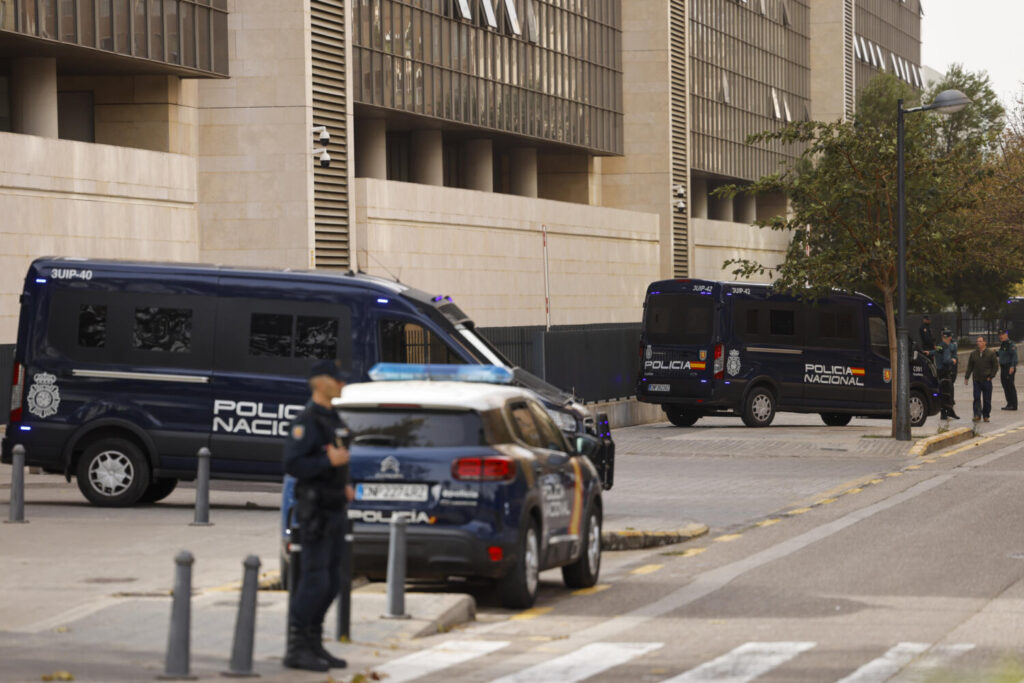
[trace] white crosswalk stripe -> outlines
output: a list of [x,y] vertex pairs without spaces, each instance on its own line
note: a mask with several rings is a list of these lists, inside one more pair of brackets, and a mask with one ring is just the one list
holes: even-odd
[[399,683],[416,679],[497,651],[509,645],[509,641],[463,641],[455,640],[445,642],[424,650],[400,658],[374,668],[377,673],[384,675],[387,683]]
[[698,683],[708,681],[716,681],[728,683],[746,683],[770,671],[815,646],[815,642],[752,642],[739,646],[726,654],[687,672],[663,682],[664,683]]
[[924,643],[902,642],[893,647],[882,656],[865,664],[848,676],[837,683],[874,683],[887,680],[893,676],[928,649],[931,645]]
[[572,652],[505,677],[498,679],[492,683],[571,683],[589,678],[644,654],[661,648],[664,643],[592,643]]
[[929,651],[919,660],[914,662],[892,679],[893,683],[907,683],[931,680],[937,670],[949,665],[952,661],[973,649],[975,644],[963,644],[939,645]]

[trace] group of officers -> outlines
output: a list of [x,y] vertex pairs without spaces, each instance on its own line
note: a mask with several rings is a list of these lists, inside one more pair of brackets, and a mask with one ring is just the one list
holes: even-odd
[[[1019,407],[1015,385],[1015,374],[1018,358],[1016,344],[1009,338],[1008,331],[1002,329],[999,334],[1000,344],[998,350],[988,349],[986,339],[980,335],[975,342],[977,347],[969,356],[964,378],[965,385],[973,378],[973,422],[990,421],[993,380],[997,374],[1000,378],[1006,402],[1002,410],[1015,411]],[[942,329],[940,340],[936,341],[931,330],[931,318],[925,315],[919,333],[922,350],[933,360],[939,377],[941,400],[941,420],[960,419],[954,409],[954,383],[958,373],[958,345],[949,329]]]

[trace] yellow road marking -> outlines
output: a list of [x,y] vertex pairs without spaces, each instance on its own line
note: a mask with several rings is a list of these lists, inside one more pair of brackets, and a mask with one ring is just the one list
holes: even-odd
[[767,527],[776,524],[782,520],[778,518],[770,518],[772,519],[767,519],[756,523],[756,526],[761,527]]
[[855,494],[859,493],[863,491],[863,488],[857,487],[855,488],[851,488],[844,492],[844,495]]
[[897,477],[902,476],[902,472],[891,472],[884,475],[887,477]]
[[806,507],[802,507],[804,508],[799,508],[791,510],[785,513],[786,514],[791,516],[794,515],[798,515],[806,513],[810,511],[810,508]]
[[873,485],[881,483],[884,479],[877,478],[869,481],[868,483]]
[[742,537],[742,534],[738,533],[733,534],[726,534],[712,539],[716,542],[730,542],[738,539]]
[[908,470],[916,470],[921,468],[921,465],[912,465],[905,468],[903,469]]
[[549,613],[553,611],[553,607],[535,607],[519,613],[510,617],[510,620],[529,620]]
[[821,500],[820,500],[815,503],[817,505],[824,505],[836,502],[837,498],[826,498]]
[[657,571],[663,568],[665,566],[662,564],[648,564],[650,565],[645,565],[632,570],[630,573],[636,575],[643,575],[652,573]]
[[686,550],[682,552],[679,556],[684,557],[692,557],[700,554],[706,551],[707,548],[702,547],[700,548],[691,548]]
[[599,584],[591,587],[573,591],[571,594],[575,596],[583,596],[595,594],[611,588],[611,584]]

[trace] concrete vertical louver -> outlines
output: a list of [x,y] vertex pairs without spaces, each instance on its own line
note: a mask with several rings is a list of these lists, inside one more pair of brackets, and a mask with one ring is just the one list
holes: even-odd
[[855,78],[856,68],[854,42],[857,38],[855,27],[855,0],[843,0],[843,73],[844,81],[843,85],[844,119],[851,120],[855,112],[856,96]]
[[[689,187],[688,140],[688,103],[689,95],[687,74],[689,57],[686,41],[688,27],[687,14],[687,0],[670,0],[670,84],[671,168],[672,186]],[[688,210],[678,210],[672,206],[672,260],[673,276],[684,277],[689,275],[689,259]],[[688,192],[684,200],[688,206],[691,199]],[[671,197],[674,205],[678,197]]]
[[345,0],[311,0],[311,47],[312,57],[313,125],[326,125],[331,137],[329,151],[331,163],[327,169],[317,163],[314,174],[315,264],[317,268],[350,268],[348,175],[347,120],[348,84],[346,74],[346,31]]

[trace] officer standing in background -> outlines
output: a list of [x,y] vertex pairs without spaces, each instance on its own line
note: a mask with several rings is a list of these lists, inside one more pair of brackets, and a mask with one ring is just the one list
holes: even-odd
[[1016,344],[1010,340],[1007,331],[1001,331],[999,337],[1001,342],[998,352],[1000,367],[1000,377],[1006,400],[1006,405],[1001,409],[1015,411],[1018,407],[1017,393],[1015,387],[1015,371],[1018,359]]
[[940,341],[935,345],[934,358],[936,368],[940,382],[941,402],[941,419],[960,419],[954,410],[953,390],[956,373],[958,345],[952,339],[952,334],[950,330],[943,330]]
[[348,430],[330,403],[340,395],[347,378],[335,361],[323,360],[314,364],[309,375],[311,399],[293,421],[284,449],[284,470],[295,478],[295,516],[299,524],[301,559],[290,610],[287,649],[284,659],[285,667],[322,672],[346,666],[346,662],[330,654],[323,646],[322,638],[324,617],[340,588],[341,561],[346,528],[347,504],[355,495],[349,481]]
[[919,330],[919,335],[923,349],[929,356],[935,348],[935,341],[930,328],[931,321],[930,316],[925,315]]

